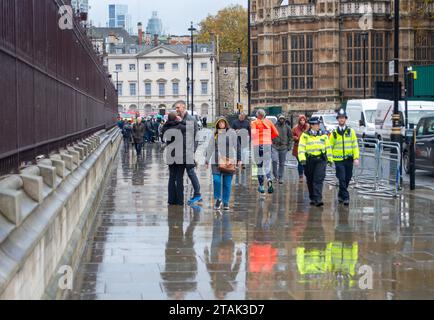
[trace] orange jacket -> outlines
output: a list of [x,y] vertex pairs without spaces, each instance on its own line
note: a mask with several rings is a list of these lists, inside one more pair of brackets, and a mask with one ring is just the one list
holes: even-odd
[[252,141],[254,146],[263,145],[272,145],[272,141],[279,136],[277,129],[271,121],[267,119],[258,120],[258,119],[252,122],[251,127]]

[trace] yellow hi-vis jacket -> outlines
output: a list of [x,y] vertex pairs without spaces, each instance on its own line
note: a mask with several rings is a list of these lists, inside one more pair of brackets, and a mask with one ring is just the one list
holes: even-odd
[[358,141],[355,130],[347,127],[343,135],[336,130],[331,134],[330,141],[332,148],[333,157],[335,162],[340,162],[349,159],[357,160],[360,158],[360,154]]
[[298,156],[300,162],[307,160],[308,156],[318,156],[325,155],[328,162],[333,162],[333,158],[332,151],[329,139],[326,134],[313,135],[309,132],[303,133],[300,139],[299,143]]

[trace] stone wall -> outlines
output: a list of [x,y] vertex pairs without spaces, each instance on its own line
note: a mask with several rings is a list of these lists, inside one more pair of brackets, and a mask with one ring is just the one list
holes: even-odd
[[76,269],[85,246],[88,232],[93,222],[93,218],[100,200],[108,170],[118,150],[121,139],[119,129],[114,129],[108,132],[101,132],[64,150],[48,159],[40,160],[37,165],[26,168],[18,175],[9,176],[0,180],[0,299],[38,299],[47,298],[52,299],[65,297],[67,292],[59,289],[58,282],[61,275],[57,273],[61,266],[70,266],[72,270]]

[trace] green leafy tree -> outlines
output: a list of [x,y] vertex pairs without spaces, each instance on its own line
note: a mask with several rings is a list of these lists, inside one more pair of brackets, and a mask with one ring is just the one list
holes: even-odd
[[242,61],[243,65],[247,65],[248,57],[248,13],[246,9],[239,5],[232,5],[221,10],[215,15],[210,15],[199,24],[200,28],[198,38],[198,43],[211,43],[213,35],[219,39],[219,52],[229,52],[236,53],[239,47],[242,51]]

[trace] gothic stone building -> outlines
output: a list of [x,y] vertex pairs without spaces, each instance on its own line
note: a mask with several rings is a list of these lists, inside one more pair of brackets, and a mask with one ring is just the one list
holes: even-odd
[[[238,98],[238,67],[236,54],[224,52],[219,55],[217,71],[218,72],[217,85],[217,115],[227,116],[238,112],[237,108]],[[240,71],[240,85],[241,103],[243,107],[243,111],[247,113],[248,109],[247,72],[247,66],[241,66]]]
[[[392,81],[394,77],[389,77],[389,61],[393,59],[393,0],[365,1],[349,0],[287,0],[285,4],[280,0],[251,0],[251,19],[252,103],[253,107],[272,106],[283,106],[284,110],[307,110],[333,109],[348,99],[364,97],[364,86],[367,98],[375,96],[375,85],[377,81]],[[400,29],[400,73],[402,82],[404,66],[427,64],[434,64],[434,1],[414,0],[401,0]],[[366,87],[363,83],[366,78]]]

